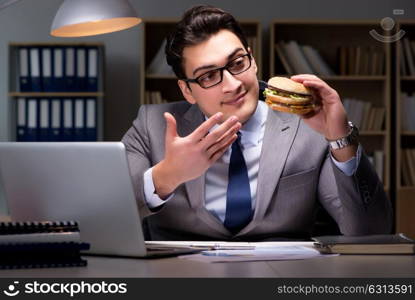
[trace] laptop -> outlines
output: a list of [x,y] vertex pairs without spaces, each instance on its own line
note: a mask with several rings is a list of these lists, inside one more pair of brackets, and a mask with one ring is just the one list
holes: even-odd
[[77,221],[79,225],[81,241],[89,243],[91,247],[87,254],[142,257],[168,256],[196,252],[196,249],[146,247],[142,229],[142,225],[135,197],[124,145],[120,142],[1,142],[0,147],[0,177],[8,205],[11,221]]

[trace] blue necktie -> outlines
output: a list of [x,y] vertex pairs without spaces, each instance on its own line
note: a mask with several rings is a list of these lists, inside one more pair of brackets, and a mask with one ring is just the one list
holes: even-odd
[[240,145],[240,134],[238,131],[238,138],[232,145],[232,150],[230,159],[229,170],[227,196],[226,209],[226,213],[224,225],[233,233],[240,231],[244,226],[248,224],[252,217],[251,199],[250,186],[246,164],[243,155]]

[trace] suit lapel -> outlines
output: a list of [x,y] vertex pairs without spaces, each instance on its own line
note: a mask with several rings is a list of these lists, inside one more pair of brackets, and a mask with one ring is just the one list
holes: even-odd
[[[194,208],[199,218],[218,233],[220,233],[223,238],[229,237],[229,233],[220,221],[207,210],[205,206],[205,172],[204,174],[193,180],[186,182],[185,186],[188,196],[188,200],[191,207]],[[177,119],[177,129],[180,136],[183,137],[190,134],[205,121],[205,119],[203,114],[196,105],[192,105],[183,115],[183,119]]]
[[273,111],[270,109],[268,113],[262,148],[260,157],[256,203],[255,211],[252,222],[238,234],[244,234],[253,229],[259,223],[263,220],[266,210],[270,203],[283,169],[290,149],[297,131],[299,122],[299,118],[293,115]]

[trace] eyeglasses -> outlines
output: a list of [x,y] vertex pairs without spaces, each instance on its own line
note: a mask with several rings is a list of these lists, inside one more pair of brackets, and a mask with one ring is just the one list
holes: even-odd
[[251,67],[251,55],[248,53],[234,59],[230,61],[223,67],[211,70],[193,79],[181,79],[184,81],[190,83],[195,83],[199,84],[202,88],[206,89],[217,85],[223,81],[223,71],[226,69],[229,73],[233,75],[237,75],[246,71]]

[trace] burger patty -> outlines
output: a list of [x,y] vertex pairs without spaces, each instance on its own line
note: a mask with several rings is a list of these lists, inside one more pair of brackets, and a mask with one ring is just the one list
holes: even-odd
[[313,103],[299,104],[293,104],[278,102],[274,102],[269,100],[265,100],[268,105],[276,105],[283,106],[291,108],[301,109],[308,108],[314,108],[314,104]]
[[267,93],[270,94],[278,96],[290,98],[294,100],[311,100],[311,96],[309,95],[305,95],[289,92],[281,90],[278,90],[272,87],[271,87],[264,89],[264,95],[265,97]]

